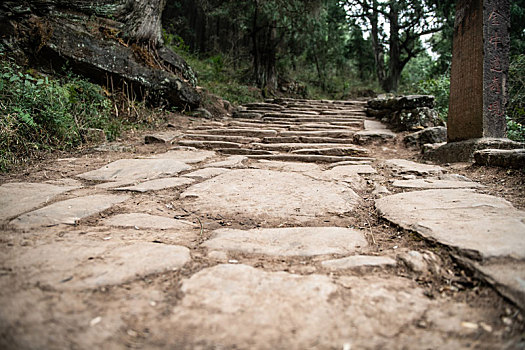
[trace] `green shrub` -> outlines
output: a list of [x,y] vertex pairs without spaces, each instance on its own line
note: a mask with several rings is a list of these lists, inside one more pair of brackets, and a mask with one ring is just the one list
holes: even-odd
[[98,128],[103,129],[110,140],[116,137],[121,127],[120,123],[111,117],[111,103],[99,86],[71,75],[62,82],[41,76],[31,71],[26,72],[20,67],[0,53],[0,157],[0,170],[4,171],[8,169],[10,165],[30,156],[37,150],[54,149],[68,149],[79,145],[83,142],[80,131],[85,128]]
[[513,140],[518,141],[525,142],[525,54],[521,54],[513,57],[511,59],[509,71],[509,100],[507,110],[507,123],[508,137]]
[[444,74],[435,78],[431,78],[424,80],[419,81],[415,87],[416,92],[422,94],[431,95],[435,96],[436,105],[435,108],[438,112],[442,120],[446,121],[448,113],[449,104],[450,88],[450,78],[448,74]]

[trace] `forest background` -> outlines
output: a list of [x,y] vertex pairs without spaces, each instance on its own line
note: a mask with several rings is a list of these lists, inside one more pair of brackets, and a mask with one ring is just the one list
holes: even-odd
[[[447,117],[455,0],[415,0],[411,1],[373,0],[167,0],[162,16],[163,41],[187,61],[196,73],[199,85],[212,94],[218,95],[236,105],[275,96],[340,99],[375,96],[380,93],[409,94],[431,94],[436,96],[437,110],[445,121]],[[167,112],[162,106],[153,109],[145,103],[108,90],[72,73],[68,67],[58,67],[53,75],[44,74],[31,67],[18,65],[10,56],[8,49],[0,45],[0,171],[6,171],[30,158],[50,151],[67,150],[84,145],[86,139],[81,130],[92,128],[102,129],[109,140],[114,140],[123,131],[130,128],[157,126]],[[525,0],[512,0],[511,5],[511,62],[509,76],[509,102],[507,112],[508,137],[517,141],[525,141]]]

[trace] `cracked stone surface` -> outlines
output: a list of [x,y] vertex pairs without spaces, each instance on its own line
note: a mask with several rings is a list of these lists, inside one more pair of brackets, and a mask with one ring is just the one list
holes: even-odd
[[103,220],[103,224],[111,226],[130,227],[135,227],[139,229],[144,228],[150,228],[163,230],[172,229],[192,229],[195,225],[190,222],[182,220],[178,220],[167,217],[160,216],[141,213],[131,213],[127,214],[120,214]]
[[37,283],[59,289],[91,289],[103,286],[120,284],[151,274],[180,268],[190,260],[189,249],[184,247],[146,242],[138,242],[125,245],[111,242],[78,240],[74,242],[58,242],[54,244],[41,245],[37,247],[22,247],[17,250],[5,260],[5,266],[11,266],[20,272],[31,267],[38,266],[39,274],[24,276],[30,283]]
[[449,190],[434,190],[418,191],[398,194],[381,198],[376,201],[376,206],[379,211],[380,215],[400,226],[417,232],[427,238],[433,239],[441,243],[484,258],[511,256],[525,259],[525,212],[516,209],[507,201],[501,198],[483,194],[479,194],[469,190]]
[[88,180],[107,181],[138,180],[145,179],[152,179],[165,176],[175,175],[183,171],[191,169],[190,166],[178,160],[169,159],[122,159],[111,163],[99,169],[88,172],[78,175],[78,177]]
[[214,162],[204,165],[205,168],[209,167],[218,168],[235,168],[242,167],[242,163],[249,158],[245,157],[247,156],[237,155],[235,156],[231,156],[222,161]]
[[311,256],[329,254],[349,254],[369,246],[362,232],[352,229],[333,227],[298,227],[296,228],[283,228],[263,229],[245,230],[223,229],[215,230],[210,240],[206,241],[203,246],[213,250],[222,250],[279,256]]
[[197,179],[208,179],[225,173],[229,171],[229,170],[222,168],[215,168],[209,167],[211,168],[200,169],[196,171],[183,175],[181,176],[185,177]]
[[80,197],[58,202],[37,210],[24,214],[9,223],[18,229],[27,229],[45,226],[51,226],[61,224],[67,224],[74,225],[77,221],[108,209],[117,204],[123,202],[129,198],[129,196],[123,195],[92,195],[90,196]]
[[8,219],[19,215],[37,208],[45,204],[63,193],[79,188],[81,186],[58,186],[49,184],[35,183],[22,183],[7,183],[0,186],[0,221]]
[[389,168],[396,174],[402,175],[405,174],[411,174],[424,176],[433,175],[439,175],[443,173],[443,168],[439,166],[435,165],[431,165],[414,162],[402,159],[392,159],[384,162],[385,165]]
[[363,267],[390,266],[396,266],[396,260],[392,258],[385,256],[375,256],[355,255],[340,259],[327,260],[322,262],[322,266],[329,269],[334,270],[339,270]]
[[[314,347],[323,348],[340,348],[349,343],[358,348],[379,348],[388,344],[390,338],[402,330],[407,324],[421,318],[430,302],[413,282],[396,277],[388,279],[376,277],[345,277],[342,286],[335,283],[327,276],[319,275],[302,276],[281,272],[267,272],[244,265],[219,265],[201,271],[182,283],[184,296],[172,315],[172,331],[192,344],[206,343],[211,344],[221,343],[228,348],[237,344],[264,349],[278,348],[301,349]],[[340,297],[345,294],[349,294],[346,303]]]
[[192,199],[187,203],[197,210],[207,213],[232,216],[243,215],[259,218],[281,218],[296,222],[302,222],[323,215],[334,215],[346,213],[354,209],[360,199],[352,190],[344,186],[315,180],[298,173],[280,172],[265,170],[250,169],[248,170],[234,170],[198,184],[192,186],[181,194],[181,198]]
[[188,148],[190,149],[181,149],[177,149],[169,151],[165,153],[159,154],[150,158],[157,159],[168,159],[182,162],[188,164],[200,163],[214,156],[216,152],[210,151],[200,150],[194,149]]
[[115,188],[116,191],[120,191],[143,192],[154,191],[166,189],[188,185],[194,182],[194,180],[185,178],[164,178],[143,182],[136,185],[123,187]]
[[433,189],[448,189],[471,188],[482,188],[483,186],[478,183],[467,181],[463,181],[445,180],[437,179],[428,178],[424,179],[400,180],[395,180],[391,185],[395,187],[406,188]]

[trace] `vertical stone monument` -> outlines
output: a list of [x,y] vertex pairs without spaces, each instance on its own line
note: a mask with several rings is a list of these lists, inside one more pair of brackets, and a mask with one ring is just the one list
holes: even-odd
[[506,139],[506,120],[505,111],[507,100],[510,38],[509,34],[510,22],[510,0],[457,0],[453,45],[449,110],[447,126],[447,144],[436,149],[431,149],[425,154],[426,158],[444,162],[468,161],[473,159],[473,152],[484,149],[502,149],[525,148],[523,144]]
[[506,126],[505,113],[508,69],[509,63],[509,48],[510,4],[509,0],[457,0],[456,15],[453,45],[453,55],[451,73],[450,100],[448,122],[448,141],[453,142],[485,137],[498,138],[506,138]]

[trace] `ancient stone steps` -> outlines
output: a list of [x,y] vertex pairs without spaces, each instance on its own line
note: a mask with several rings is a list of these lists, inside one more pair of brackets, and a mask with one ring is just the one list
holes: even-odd
[[303,130],[310,129],[317,130],[315,129],[330,130],[356,130],[357,132],[360,128],[360,125],[357,125],[357,129],[357,131],[355,126],[354,127],[342,125],[335,125],[319,123],[303,123],[305,124],[294,125],[290,125],[289,128],[291,130]]
[[297,136],[290,136],[286,137],[280,136],[275,137],[266,137],[262,139],[262,143],[312,143],[310,144],[319,143],[344,144],[353,144],[353,138],[343,138],[321,137]]
[[183,134],[182,139],[188,140],[211,141],[223,141],[239,143],[244,143],[261,142],[261,138],[241,136],[221,135],[197,134]]
[[212,135],[224,135],[235,136],[258,137],[267,137],[276,136],[278,133],[278,131],[269,129],[242,128],[223,128],[219,129],[213,128],[215,129],[209,129],[205,132]]
[[185,146],[206,149],[231,148],[241,148],[244,144],[231,142],[221,141],[210,141],[188,140],[180,140],[176,143],[181,146]]
[[296,154],[320,155],[331,156],[366,156],[369,154],[368,150],[362,148],[352,147],[328,147],[324,148],[307,148],[294,150],[289,153]]
[[297,118],[293,119],[287,118],[263,117],[261,120],[277,124],[284,123],[288,124],[299,123],[323,122],[330,123],[336,125],[355,125],[361,127],[363,126],[363,119],[357,118],[319,118],[321,117],[313,118]]
[[348,161],[373,161],[375,158],[365,157],[339,156],[315,155],[289,154],[279,154],[275,155],[249,155],[246,157],[253,159],[260,159],[280,161],[300,162],[329,163],[334,163]]
[[331,137],[336,138],[340,137],[345,138],[353,137],[355,131],[346,130],[342,131],[338,130],[320,130],[318,131],[284,131],[280,133],[280,136],[289,136],[308,137],[312,136],[321,137]]
[[286,152],[290,152],[303,149],[339,149],[343,151],[348,151],[352,150],[354,154],[355,153],[365,154],[367,151],[366,149],[354,146],[346,146],[334,144],[324,144],[320,143],[316,144],[300,143],[267,143],[269,144],[261,143],[254,143],[250,145],[254,149],[259,149],[277,151]]
[[223,154],[234,155],[273,155],[278,153],[274,151],[260,149],[242,148],[218,148],[214,150],[216,151]]

